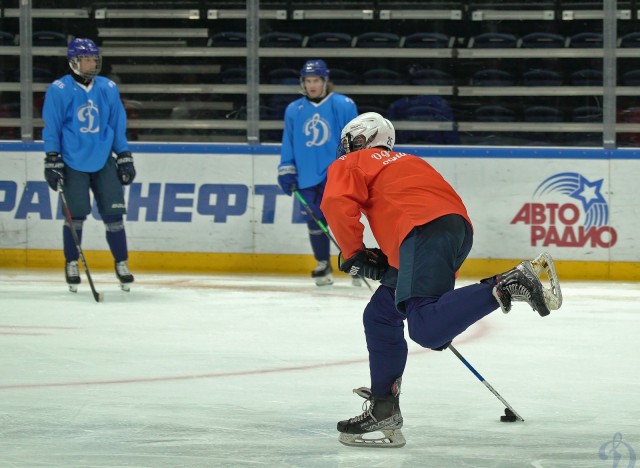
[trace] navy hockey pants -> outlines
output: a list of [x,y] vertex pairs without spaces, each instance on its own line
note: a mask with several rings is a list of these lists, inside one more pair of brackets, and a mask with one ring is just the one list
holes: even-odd
[[[393,381],[403,374],[407,359],[408,349],[404,334],[404,321],[406,320],[410,339],[427,348],[438,348],[448,343],[475,322],[498,308],[498,304],[492,294],[492,285],[488,283],[475,284],[454,290],[455,274],[470,251],[472,235],[469,224],[457,215],[449,215],[415,229],[407,236],[400,249],[400,270],[392,269],[384,278],[365,309],[363,319],[369,357],[372,393],[377,396],[389,395]],[[403,298],[396,297],[402,291]]]

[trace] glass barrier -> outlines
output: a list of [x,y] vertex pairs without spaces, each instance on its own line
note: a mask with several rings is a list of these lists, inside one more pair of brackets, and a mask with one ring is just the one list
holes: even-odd
[[[307,59],[323,59],[328,65],[333,89],[354,99],[360,112],[376,111],[394,121],[398,143],[409,144],[553,146],[602,146],[606,125],[614,126],[618,146],[638,146],[640,139],[640,71],[636,66],[640,35],[636,32],[640,11],[635,1],[523,1],[507,0],[420,1],[220,1],[104,1],[33,0],[31,10],[33,97],[33,136],[39,140],[43,124],[41,111],[45,90],[52,81],[68,72],[65,47],[72,37],[94,38],[103,55],[103,74],[117,82],[128,116],[128,136],[133,141],[248,142],[247,104],[259,102],[257,129],[260,142],[280,142],[285,107],[300,96],[299,71]],[[21,90],[24,83],[20,76],[20,8],[18,0],[0,1],[0,139],[21,139]],[[611,53],[607,48],[605,14],[612,4],[617,18]],[[612,84],[615,112],[608,121],[603,117],[607,82]],[[259,47],[247,47],[247,25],[259,28]],[[247,4],[259,6],[257,24],[247,17]],[[606,53],[616,54],[616,66],[609,70],[603,65]],[[259,62],[259,73],[247,73],[247,63]]]

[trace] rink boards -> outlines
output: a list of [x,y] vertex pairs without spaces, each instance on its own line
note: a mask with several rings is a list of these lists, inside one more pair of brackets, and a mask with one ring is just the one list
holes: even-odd
[[[437,147],[399,147],[395,149],[422,156],[454,186],[466,204],[475,229],[474,248],[461,274],[479,276],[512,266],[513,260],[535,256],[541,250],[552,252],[562,276],[580,279],[640,280],[640,254],[633,239],[640,230],[638,213],[640,152],[633,150],[611,150],[576,148]],[[132,144],[138,177],[124,192],[128,208],[126,223],[132,265],[138,270],[150,270],[306,273],[313,264],[306,228],[298,201],[281,193],[276,181],[280,145],[180,144]],[[0,142],[0,267],[59,267],[62,260],[61,245],[62,216],[57,195],[49,189],[43,177],[42,143]],[[104,236],[104,229],[94,206],[94,213],[85,224],[83,247],[94,269],[112,268]],[[372,245],[376,242],[368,232],[366,242]]]

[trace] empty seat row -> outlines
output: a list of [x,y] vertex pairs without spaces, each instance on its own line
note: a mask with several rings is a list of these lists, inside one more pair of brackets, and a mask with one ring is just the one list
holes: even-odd
[[[345,33],[323,32],[307,36],[296,33],[272,32],[263,35],[260,39],[260,47],[297,48],[303,47],[344,48],[358,47],[365,48],[452,48],[456,43],[456,38],[439,33],[429,32],[422,32],[404,36],[392,33],[380,32],[370,32],[355,36]],[[557,34],[544,32],[535,32],[519,38],[512,34],[502,33],[485,33],[470,38],[465,45],[470,48],[603,48],[603,35],[598,32],[585,32],[566,37]],[[246,33],[228,31],[214,34],[206,40],[209,47],[246,47]],[[73,36],[61,32],[51,31],[35,31],[32,40],[34,46],[66,46]],[[640,32],[633,32],[620,37],[617,46],[623,48],[633,48],[640,47]],[[0,45],[13,45],[18,43],[18,36],[0,30]]]
[[[32,35],[32,46],[57,46],[66,47],[73,38],[73,36],[61,32],[53,31],[35,31]],[[19,36],[8,32],[0,31],[0,45],[4,46],[19,45]]]
[[[469,83],[474,86],[513,86],[517,85],[530,86],[560,86],[567,84],[574,86],[603,86],[603,72],[599,69],[581,69],[568,73],[566,81],[561,72],[553,70],[545,69],[532,69],[523,73],[520,81],[511,73],[507,71],[498,69],[485,69],[474,73]],[[626,71],[620,75],[618,80],[620,85],[625,86],[640,86],[640,69]]]
[[[532,69],[525,71],[519,78],[509,71],[498,69],[483,69],[473,73],[467,84],[473,86],[490,86],[494,87],[509,86],[561,86],[567,84],[574,86],[603,86],[603,71],[596,69],[581,69],[568,73],[566,80],[563,73],[548,69]],[[397,71],[384,68],[377,68],[368,70],[361,74],[338,68],[332,68],[330,74],[330,80],[337,85],[353,85],[357,84],[374,85],[396,85],[409,84],[419,86],[451,86],[455,84],[452,76],[447,72],[433,68],[424,68],[412,66],[407,73],[401,73]],[[266,84],[299,84],[299,70],[292,68],[276,68],[266,72]],[[220,75],[222,84],[246,84],[246,69],[242,67],[231,67],[222,71]],[[640,86],[640,68],[622,74],[619,79],[619,84],[625,86]]]
[[[456,38],[439,33],[426,32],[416,33],[403,37],[397,34],[382,32],[370,32],[355,36],[346,33],[322,32],[307,36],[295,33],[273,32],[261,36],[260,47],[298,48],[302,47],[347,48],[355,47],[370,48],[452,48],[456,43]],[[603,48],[603,35],[598,32],[585,32],[566,37],[557,34],[544,32],[535,32],[519,38],[512,34],[502,33],[485,33],[470,38],[467,42],[467,48]],[[212,47],[246,47],[246,34],[242,32],[220,32],[210,37],[207,44]],[[640,47],[640,33],[636,32],[619,37],[618,47],[627,48]]]
[[[549,106],[532,106],[525,108],[522,112],[522,116],[518,116],[515,110],[506,106],[500,105],[483,105],[476,108],[473,112],[475,120],[481,122],[512,122],[521,121],[535,123],[558,123],[566,121],[564,112],[555,107]],[[579,106],[569,110],[567,116],[570,122],[577,123],[593,123],[602,122],[603,111],[601,107],[593,106]]]

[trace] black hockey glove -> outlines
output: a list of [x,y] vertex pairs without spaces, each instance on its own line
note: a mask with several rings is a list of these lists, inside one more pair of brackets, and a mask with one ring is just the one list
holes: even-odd
[[60,154],[55,152],[46,153],[44,168],[44,175],[45,179],[52,190],[57,191],[59,185],[63,184],[64,180],[64,171],[65,165]]
[[136,174],[133,162],[133,158],[131,152],[127,151],[118,154],[116,160],[118,176],[123,186],[124,185],[128,185],[132,183],[135,178]]
[[365,247],[348,259],[344,260],[340,252],[338,262],[340,270],[353,276],[364,277],[374,280],[380,280],[389,266],[386,255],[379,248],[368,249]]

